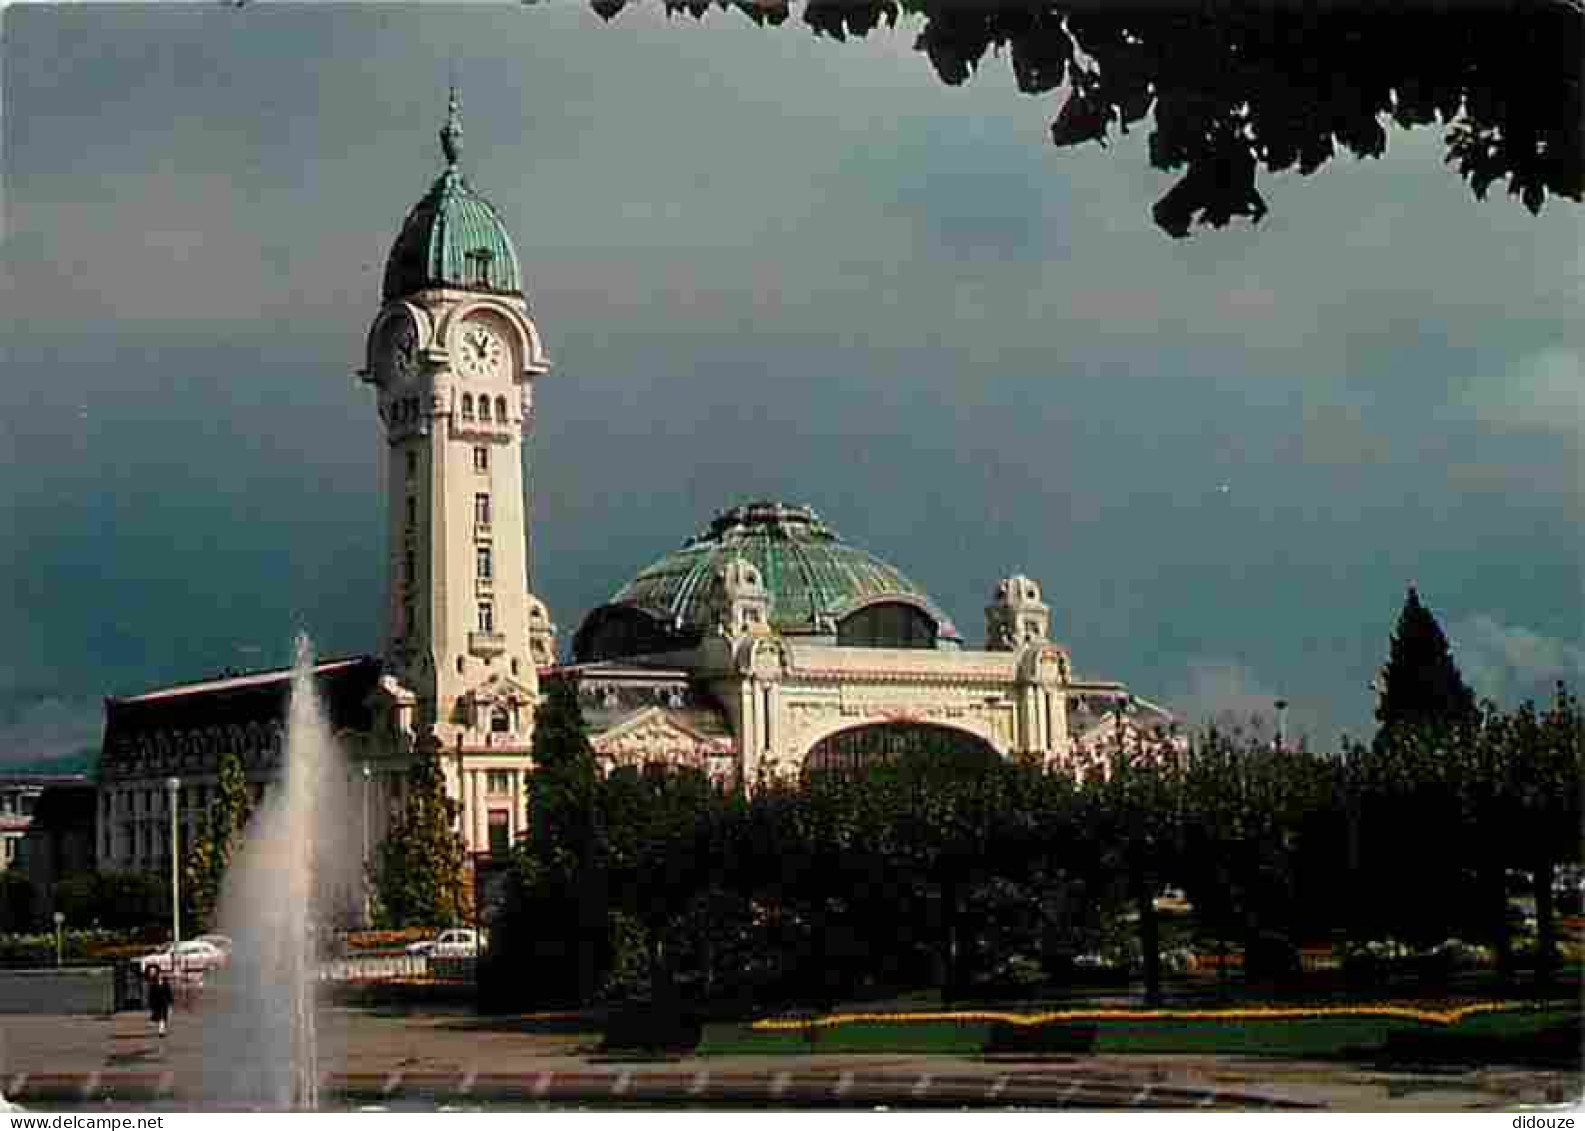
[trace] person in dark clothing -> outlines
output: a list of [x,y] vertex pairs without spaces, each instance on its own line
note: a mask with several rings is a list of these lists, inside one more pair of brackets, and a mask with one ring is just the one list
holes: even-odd
[[151,972],[148,998],[150,1007],[151,1019],[157,1026],[159,1035],[165,1037],[167,1030],[167,1025],[173,1002],[173,992],[170,982],[164,978],[159,968],[154,968]]

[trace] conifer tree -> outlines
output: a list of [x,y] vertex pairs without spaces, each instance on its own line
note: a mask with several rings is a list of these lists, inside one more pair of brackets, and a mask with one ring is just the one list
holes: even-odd
[[536,712],[530,752],[537,769],[593,759],[593,751],[587,736],[587,728],[579,701],[576,679],[563,679],[546,680],[543,686],[545,695]]
[[1475,697],[1459,673],[1446,638],[1434,615],[1421,602],[1416,588],[1411,586],[1391,640],[1389,659],[1381,674],[1376,716],[1383,732],[1392,727],[1449,724],[1472,721],[1476,715]]
[[453,828],[458,806],[446,796],[437,743],[429,736],[417,743],[407,780],[407,792],[401,816],[381,846],[375,885],[378,904],[377,917],[384,926],[448,926],[464,920],[469,904],[466,880],[466,850],[462,837]]
[[219,757],[216,795],[204,815],[199,832],[189,852],[183,883],[187,921],[198,928],[211,928],[224,877],[232,858],[240,844],[244,828],[251,814],[252,802],[240,756],[228,751]]

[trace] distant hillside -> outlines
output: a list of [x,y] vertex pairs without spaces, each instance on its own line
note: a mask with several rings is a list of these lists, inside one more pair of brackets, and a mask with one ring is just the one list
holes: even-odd
[[90,747],[71,753],[43,758],[26,759],[14,762],[0,760],[0,774],[91,774],[96,770],[99,754],[98,749]]

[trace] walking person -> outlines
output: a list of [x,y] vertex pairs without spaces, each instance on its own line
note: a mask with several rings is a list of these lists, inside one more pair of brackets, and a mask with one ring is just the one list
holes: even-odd
[[163,1038],[167,1032],[167,1025],[173,1002],[173,991],[170,983],[157,967],[152,969],[149,990],[149,1002],[151,1019],[157,1026],[159,1036]]

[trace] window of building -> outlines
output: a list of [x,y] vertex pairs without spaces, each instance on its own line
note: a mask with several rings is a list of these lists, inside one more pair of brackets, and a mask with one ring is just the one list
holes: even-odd
[[21,816],[32,816],[34,809],[35,797],[29,794],[23,794],[19,800],[19,811]]
[[492,549],[488,546],[478,546],[476,550],[476,578],[487,580],[493,578],[493,568]]
[[494,633],[493,602],[489,601],[480,601],[477,606],[478,622],[478,632],[483,633]]
[[406,499],[406,521],[408,528],[416,527],[417,509],[417,503],[416,496],[412,495],[408,495]]
[[465,393],[462,398],[462,415],[464,419],[473,419],[474,413],[474,407],[473,396],[469,393]]
[[485,248],[475,248],[466,253],[465,258],[469,265],[474,284],[483,287],[489,287],[491,282],[490,277],[490,268],[494,255],[491,249]]
[[491,513],[490,496],[486,493],[475,494],[475,512],[474,519],[476,524],[483,527],[489,527],[491,520]]
[[406,478],[409,480],[416,478],[418,461],[416,452],[410,450],[405,453],[405,464]]
[[510,771],[503,771],[494,770],[486,772],[486,789],[489,794],[506,794],[511,792],[512,784]]
[[504,423],[507,419],[507,409],[506,398],[497,396],[496,401],[496,420]]
[[504,706],[493,709],[491,720],[491,729],[493,733],[505,734],[510,732],[512,722],[510,710]]
[[489,421],[491,418],[490,399],[486,396],[481,396],[479,400],[479,418],[484,421]]
[[0,815],[10,815],[14,813],[15,809],[15,800],[13,794],[0,794]]
[[485,446],[476,446],[473,450],[473,462],[474,470],[479,473],[487,473],[489,469],[489,448]]
[[491,856],[499,858],[508,855],[510,847],[509,813],[501,810],[491,810],[488,814],[488,849]]
[[410,586],[416,582],[416,556],[413,550],[409,549],[404,552],[404,568],[403,579],[406,584]]

